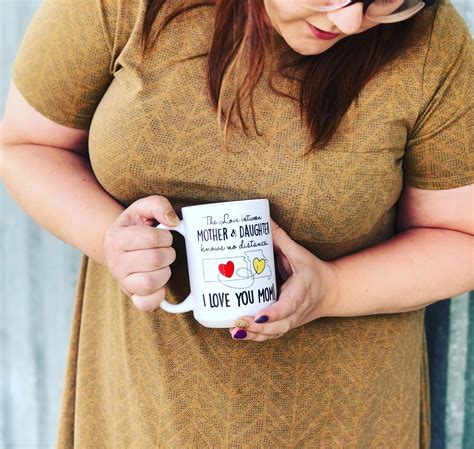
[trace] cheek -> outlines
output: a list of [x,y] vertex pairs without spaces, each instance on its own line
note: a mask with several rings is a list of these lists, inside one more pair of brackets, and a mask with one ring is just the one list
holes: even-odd
[[288,0],[276,2],[275,0],[267,0],[265,1],[267,13],[270,17],[272,22],[279,28],[288,27],[293,25],[298,22],[301,23],[303,18],[308,15],[307,10],[303,8],[296,3],[293,3],[293,0]]

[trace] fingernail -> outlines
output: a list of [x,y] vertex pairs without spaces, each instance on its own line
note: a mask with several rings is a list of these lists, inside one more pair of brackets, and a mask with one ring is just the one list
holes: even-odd
[[175,212],[171,210],[172,211],[167,211],[165,214],[165,218],[173,225],[179,225],[180,223],[180,221],[178,217]]
[[250,323],[242,319],[238,319],[234,324],[235,327],[237,327],[241,328],[246,329],[250,327]]
[[134,305],[139,311],[146,312],[150,310],[149,308],[150,306],[142,298],[137,296],[138,295],[132,295],[131,298]]
[[264,323],[268,321],[269,317],[265,315],[261,316],[255,320],[255,323],[260,323],[258,324]]
[[247,336],[247,332],[245,330],[241,329],[240,329],[234,334],[233,338],[238,339],[245,339]]

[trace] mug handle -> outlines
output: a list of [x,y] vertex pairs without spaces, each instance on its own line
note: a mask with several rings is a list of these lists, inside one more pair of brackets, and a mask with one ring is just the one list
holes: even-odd
[[[184,301],[178,304],[171,304],[165,299],[160,303],[160,307],[165,311],[171,313],[184,313],[193,310],[193,301],[191,293]],[[182,235],[186,238],[185,228],[182,220],[179,225],[174,227],[167,226],[163,224],[159,224],[156,228],[179,232]]]

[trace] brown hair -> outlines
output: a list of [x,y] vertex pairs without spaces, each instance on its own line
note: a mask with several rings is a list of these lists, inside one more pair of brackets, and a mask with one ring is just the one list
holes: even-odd
[[[365,85],[384,65],[400,56],[410,43],[409,37],[414,21],[411,19],[397,23],[377,26],[362,33],[348,36],[323,53],[311,56],[300,55],[291,50],[281,55],[276,70],[286,78],[299,83],[299,97],[278,91],[270,84],[276,94],[287,96],[299,102],[301,114],[310,130],[312,139],[310,151],[321,148],[329,142],[346,111]],[[270,23],[262,0],[183,0],[182,4],[166,17],[152,38],[151,31],[153,23],[166,0],[151,0],[146,12],[143,28],[142,57],[147,55],[160,32],[177,16],[193,9],[206,6],[215,6],[214,32],[209,52],[195,57],[207,56],[207,87],[210,99],[216,109],[219,122],[224,121],[224,141],[227,148],[227,128],[234,126],[232,117],[236,114],[244,132],[248,135],[248,128],[242,116],[242,106],[247,100],[255,130],[259,134],[255,117],[252,91],[262,76],[266,54],[275,42],[275,33]],[[221,92],[231,72],[234,76],[236,88],[234,96],[225,112],[221,105]]]

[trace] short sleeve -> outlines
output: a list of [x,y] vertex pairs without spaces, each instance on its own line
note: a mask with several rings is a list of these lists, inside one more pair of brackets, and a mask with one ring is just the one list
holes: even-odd
[[473,58],[473,42],[466,25],[453,6],[448,0],[442,0],[437,10],[432,30],[423,72],[422,105],[418,119],[409,138],[403,162],[405,182],[414,187],[432,190],[454,188],[474,183],[473,150],[474,115],[473,84],[474,71]]
[[15,84],[28,103],[40,113],[57,123],[77,129],[88,129],[96,108],[112,79],[111,68],[111,57],[113,45],[113,31],[116,11],[112,3],[117,0],[43,0],[27,29],[13,64],[12,78]]

